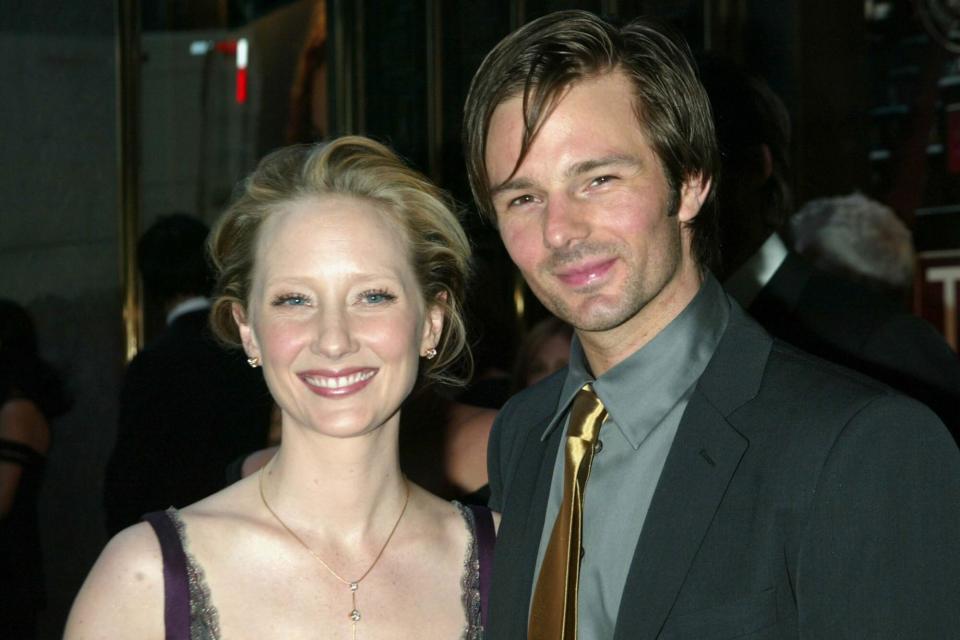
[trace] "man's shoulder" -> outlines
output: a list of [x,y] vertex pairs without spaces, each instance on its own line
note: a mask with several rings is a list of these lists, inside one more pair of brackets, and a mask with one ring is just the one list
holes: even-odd
[[509,398],[500,412],[504,417],[542,415],[549,417],[556,410],[559,396],[566,378],[567,368],[563,368],[547,377],[541,381],[521,391]]
[[557,408],[559,397],[568,370],[564,368],[539,382],[519,392],[510,398],[499,411],[494,423],[493,436],[499,440],[506,449],[512,444],[526,438],[534,430],[543,430]]
[[[745,415],[752,421],[784,424],[792,422],[829,424],[834,425],[844,422],[868,405],[881,399],[885,403],[908,406],[914,411],[925,414],[920,421],[925,421],[929,413],[924,406],[910,399],[883,383],[845,366],[819,357],[778,338],[771,337],[752,319],[735,310],[726,336],[701,384],[718,406],[737,393],[748,400],[735,406],[728,404],[727,411],[743,420]],[[749,385],[749,393],[743,388]]]
[[947,432],[941,420],[926,406],[890,387],[859,372],[810,354],[775,338],[756,397],[731,416],[730,420],[752,440],[762,441],[768,438],[799,447],[830,448],[840,439],[850,439],[851,433],[881,446],[883,442],[905,438],[932,437],[938,440]]

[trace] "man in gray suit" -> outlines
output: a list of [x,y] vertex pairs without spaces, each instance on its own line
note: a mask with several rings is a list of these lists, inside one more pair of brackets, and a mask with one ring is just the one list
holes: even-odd
[[[494,425],[488,452],[492,507],[502,512],[487,631],[491,638],[951,638],[960,632],[960,455],[942,423],[928,409],[880,384],[777,342],[744,313],[709,273],[716,256],[717,222],[712,196],[719,160],[709,106],[685,42],[644,21],[617,28],[585,12],[559,12],[536,20],[507,37],[485,59],[473,81],[464,114],[468,171],[477,204],[497,225],[505,246],[532,290],[550,311],[577,328],[569,367],[511,399]],[[585,394],[602,402],[598,437],[575,416]]]

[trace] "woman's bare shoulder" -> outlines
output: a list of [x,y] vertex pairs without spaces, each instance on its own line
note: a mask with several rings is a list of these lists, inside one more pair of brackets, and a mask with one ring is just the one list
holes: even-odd
[[64,636],[66,640],[84,640],[88,638],[163,638],[163,566],[159,543],[150,525],[141,523],[119,532],[106,546],[88,575],[72,607]]

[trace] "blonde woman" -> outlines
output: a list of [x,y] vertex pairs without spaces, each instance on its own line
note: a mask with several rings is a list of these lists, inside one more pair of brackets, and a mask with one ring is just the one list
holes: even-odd
[[260,471],[192,506],[155,515],[116,536],[107,546],[77,598],[67,626],[66,638],[251,638],[479,638],[494,526],[490,511],[469,509],[440,499],[404,479],[397,454],[400,406],[419,380],[456,382],[454,368],[466,349],[461,309],[470,248],[461,226],[440,192],[383,146],[363,138],[349,136],[326,146],[289,147],[263,159],[213,233],[210,252],[219,271],[219,295],[212,310],[214,326],[223,339],[241,344],[252,366],[261,367],[282,415],[282,446]]

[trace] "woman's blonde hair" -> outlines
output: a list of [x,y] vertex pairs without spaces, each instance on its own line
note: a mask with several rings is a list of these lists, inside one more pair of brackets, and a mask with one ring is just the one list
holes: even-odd
[[233,304],[248,309],[259,231],[264,221],[292,201],[332,195],[356,197],[372,201],[405,231],[409,244],[411,262],[427,307],[439,306],[444,311],[444,324],[435,359],[424,361],[422,371],[425,380],[450,384],[462,384],[469,377],[471,366],[463,315],[463,305],[471,252],[469,242],[450,198],[424,176],[409,167],[384,145],[360,136],[347,136],[326,144],[298,145],[284,148],[267,155],[242,184],[242,191],[214,227],[209,243],[209,251],[217,276],[211,319],[213,330],[220,339],[232,345],[240,345],[239,334],[232,312]]

